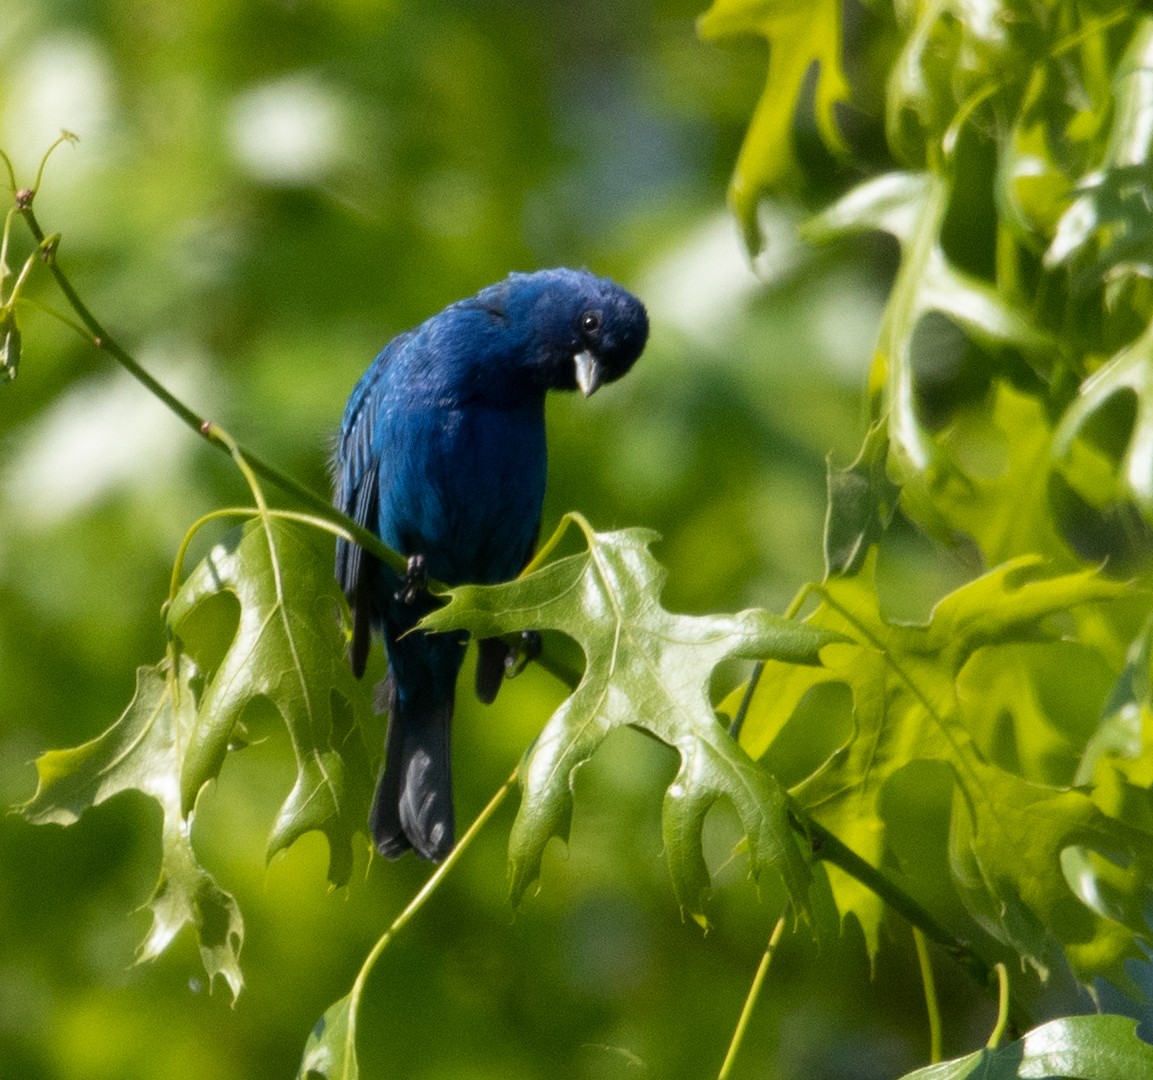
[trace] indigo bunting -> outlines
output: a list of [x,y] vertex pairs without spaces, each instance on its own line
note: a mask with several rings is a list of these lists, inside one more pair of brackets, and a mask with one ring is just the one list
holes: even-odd
[[[545,397],[547,390],[580,390],[585,396],[627,373],[642,351],[649,329],[643,304],[612,281],[564,268],[512,275],[392,339],[353,389],[345,410],[333,465],[336,506],[409,559],[407,574],[398,574],[353,543],[337,540],[336,578],[349,600],[353,623],[350,661],[357,678],[363,674],[373,628],[383,634],[389,668],[386,755],[373,800],[369,826],[378,851],[393,859],[412,847],[419,856],[438,862],[455,843],[449,740],[456,682],[468,635],[412,631],[421,618],[437,605],[421,584],[426,576],[451,585],[511,580],[530,560],[537,539],[546,479]],[[476,687],[480,700],[491,701],[499,688],[509,651],[498,638],[480,642]]]

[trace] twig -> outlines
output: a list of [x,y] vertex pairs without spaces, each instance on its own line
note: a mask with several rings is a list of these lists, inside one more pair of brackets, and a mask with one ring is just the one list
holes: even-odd
[[784,929],[786,918],[783,914],[777,921],[770,937],[768,944],[755,974],[739,1018],[725,1058],[718,1076],[718,1080],[727,1080],[744,1037],[753,1009],[758,998],[766,975]]
[[942,1029],[940,1007],[930,958],[924,933],[914,924],[912,932],[920,969],[925,996],[930,1036],[930,1064],[936,1064],[942,1060]]
[[[994,970],[969,943],[958,938],[940,925],[927,910],[914,899],[807,814],[794,800],[790,799],[790,819],[797,831],[808,838],[816,858],[833,864],[865,886],[927,937],[940,945],[955,960],[964,967],[978,984],[990,988],[995,978]],[[1032,1019],[1019,1002],[1011,1001],[1007,1007],[1012,1015],[1014,1025],[1025,1031],[1034,1026]]]

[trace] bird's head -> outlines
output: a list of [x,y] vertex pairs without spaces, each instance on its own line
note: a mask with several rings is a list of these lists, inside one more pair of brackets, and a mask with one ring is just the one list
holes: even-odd
[[648,319],[642,302],[614,282],[583,271],[561,268],[526,274],[513,274],[500,286],[502,307],[507,318],[523,335],[522,363],[530,369],[534,383],[545,389],[578,389],[587,397],[602,385],[622,377],[640,356],[648,336]]

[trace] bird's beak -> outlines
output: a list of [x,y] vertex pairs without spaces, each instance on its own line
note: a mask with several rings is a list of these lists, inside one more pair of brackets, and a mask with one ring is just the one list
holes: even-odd
[[598,358],[591,351],[583,350],[575,355],[574,359],[576,383],[585,397],[591,396],[601,384],[603,377],[603,368]]

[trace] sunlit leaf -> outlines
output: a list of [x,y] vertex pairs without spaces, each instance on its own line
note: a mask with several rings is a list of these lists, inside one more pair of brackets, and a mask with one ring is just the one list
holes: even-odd
[[1135,1080],[1139,1077],[1153,1076],[1153,1047],[1137,1038],[1135,1020],[1115,1015],[1071,1016],[1052,1021],[1030,1031],[1021,1040],[996,1049],[983,1049],[959,1059],[926,1067],[905,1075],[904,1080],[1040,1080],[1063,1078],[1074,1080]]
[[900,243],[902,254],[900,268],[890,294],[875,350],[869,383],[875,418],[887,417],[891,442],[905,471],[920,475],[934,459],[937,449],[917,409],[912,350],[914,334],[923,317],[936,311],[952,321],[990,352],[1010,345],[1032,359],[1042,372],[1052,361],[1056,344],[988,284],[953,267],[940,245],[940,234],[950,197],[950,182],[938,173],[889,173],[858,187],[805,225],[804,232],[811,240],[822,241],[854,230],[877,229],[891,233]]
[[1018,0],[934,0],[930,2],[897,6],[907,25],[902,48],[888,75],[886,124],[890,146],[906,162],[919,166],[941,153],[950,128],[954,126],[958,113],[998,89],[1024,69],[1022,47],[1013,31],[1022,29],[1027,36],[1031,21]]
[[306,1044],[297,1080],[357,1080],[359,1072],[355,1046],[355,1012],[352,1008],[353,995],[351,994],[333,1004],[316,1024]]
[[[949,848],[954,887],[977,924],[1044,971],[1053,961],[1058,940],[1081,977],[1105,974],[1124,984],[1123,960],[1140,954],[1136,942],[1149,934],[1144,922],[1130,911],[1123,923],[1080,903],[1066,876],[1061,853],[1072,847],[1094,852],[1137,890],[1147,889],[1151,844],[1148,835],[1105,814],[1083,791],[1036,782],[989,760],[975,740],[975,722],[960,692],[969,664],[979,657],[996,663],[998,647],[1057,640],[1061,631],[1047,623],[1075,606],[1105,602],[1124,594],[1127,587],[1087,572],[1047,577],[1036,559],[1019,559],[976,580],[939,601],[927,625],[894,625],[880,616],[870,561],[858,577],[831,579],[811,623],[857,638],[859,645],[831,645],[821,653],[824,665],[809,681],[838,679],[851,689],[855,729],[848,740],[793,793],[816,819],[878,867],[885,865],[887,847],[880,801],[884,788],[902,769],[919,760],[943,762],[951,768],[955,785]],[[765,733],[781,732],[804,687],[792,684],[782,696],[767,666],[747,712],[742,741],[754,753],[766,745]],[[852,883],[831,875],[840,910],[858,915],[872,948],[876,947],[880,906]],[[1016,718],[1027,725],[1029,712]]]
[[678,751],[682,763],[664,799],[663,832],[674,886],[682,907],[699,917],[708,875],[701,849],[701,828],[708,809],[722,795],[731,799],[746,833],[754,875],[769,866],[779,872],[797,908],[806,910],[809,868],[787,825],[784,794],[773,778],[742,751],[718,720],[707,695],[714,667],[729,657],[774,658],[796,664],[816,664],[820,648],[838,635],[752,609],[730,616],[692,617],[668,613],[659,603],[666,573],[648,552],[656,534],[636,529],[597,535],[581,518],[575,518],[585,534],[588,551],[553,562],[513,583],[485,588],[467,587],[451,590],[451,602],[425,621],[435,629],[464,628],[481,637],[530,629],[562,631],[580,644],[588,662],[580,685],[552,716],[530,750],[522,770],[523,801],[510,840],[513,896],[518,899],[538,874],[544,847],[551,836],[567,837],[571,815],[573,775],[613,730],[626,724],[647,730]]
[[1065,412],[1054,437],[1054,454],[1059,460],[1068,456],[1076,439],[1092,415],[1118,395],[1130,395],[1136,402],[1136,412],[1132,428],[1125,442],[1126,447],[1120,463],[1119,480],[1147,521],[1153,522],[1153,322],[1142,335],[1082,383],[1078,397]]
[[1153,180],[1150,173],[1150,160],[1153,153],[1153,17],[1138,20],[1128,48],[1116,72],[1113,121],[1104,155],[1094,171],[1079,182],[1080,194],[1062,215],[1044,260],[1051,267],[1086,259],[1094,273],[1083,280],[1096,284],[1104,272],[1125,263],[1147,276],[1153,273]]
[[[202,787],[219,773],[233,733],[247,706],[260,697],[272,702],[286,724],[296,756],[296,782],[279,813],[268,841],[269,858],[309,830],[323,831],[330,845],[329,880],[344,885],[351,870],[352,836],[366,821],[370,778],[365,748],[357,720],[364,698],[348,664],[338,616],[341,600],[328,559],[318,550],[307,527],[275,518],[252,521],[215,546],[184,584],[168,613],[169,623],[183,647],[195,656],[221,656],[210,670],[184,753],[180,795],[185,813],[190,812]],[[199,606],[230,593],[240,604],[237,624],[196,619]]]
[[763,245],[757,219],[758,199],[778,185],[796,166],[792,137],[793,120],[808,73],[816,65],[814,100],[816,124],[825,144],[834,151],[844,150],[834,106],[848,98],[849,89],[841,67],[841,0],[816,0],[802,5],[783,0],[715,0],[697,24],[702,37],[713,39],[740,34],[758,34],[768,39],[770,54],[766,85],[753,116],[733,174],[729,192],[730,203],[744,231],[748,248],[755,253]]
[[157,801],[163,813],[161,875],[150,903],[153,921],[139,954],[141,961],[159,955],[186,924],[192,926],[198,935],[201,957],[210,980],[221,974],[235,997],[244,985],[238,959],[244,931],[242,916],[234,900],[198,862],[191,843],[190,826],[181,813],[179,788],[183,749],[196,717],[196,701],[189,681],[196,675],[191,661],[183,659],[178,675],[167,660],[152,668],[138,668],[136,694],[121,718],[99,737],[78,747],[47,752],[37,760],[39,784],[34,797],[20,808],[24,816],[33,823],[73,824],[85,810],[127,790],[139,790]]

